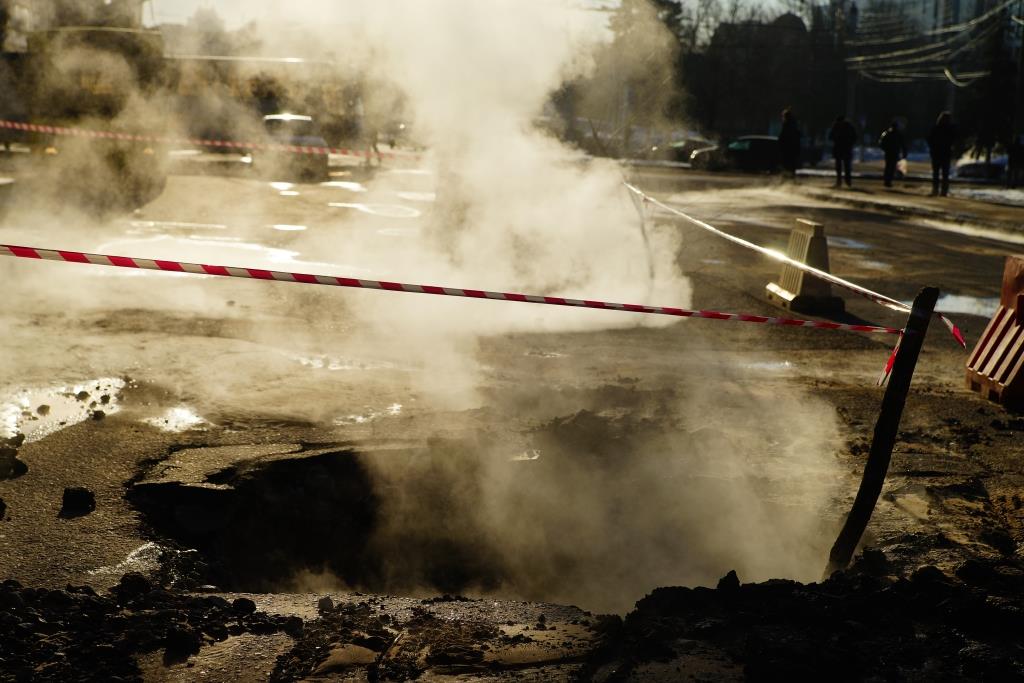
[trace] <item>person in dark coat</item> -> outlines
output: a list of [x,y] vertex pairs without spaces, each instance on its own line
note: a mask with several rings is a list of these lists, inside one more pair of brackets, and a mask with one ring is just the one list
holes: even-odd
[[885,162],[883,177],[885,187],[892,187],[898,162],[907,156],[905,140],[899,126],[898,121],[893,120],[890,125],[882,134],[879,140],[879,145],[884,152]]
[[791,109],[787,108],[782,113],[782,128],[778,138],[781,162],[784,172],[793,179],[800,164],[801,138],[801,133],[795,116]]
[[1015,136],[1008,148],[1007,153],[1007,175],[1008,187],[1015,188],[1024,183],[1024,136]]
[[835,161],[836,176],[835,187],[840,187],[844,176],[847,187],[852,186],[852,163],[853,149],[856,139],[856,132],[852,124],[840,115],[835,121],[829,133],[829,139],[833,144],[833,154]]
[[927,139],[931,158],[933,184],[932,195],[948,196],[950,167],[952,159],[952,150],[956,136],[956,129],[952,121],[952,115],[947,110],[940,114]]

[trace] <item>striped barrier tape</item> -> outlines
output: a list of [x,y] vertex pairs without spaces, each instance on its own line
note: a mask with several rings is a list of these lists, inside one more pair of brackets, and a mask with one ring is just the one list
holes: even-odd
[[[180,138],[78,128],[45,125],[4,120],[0,120],[0,129],[67,137],[78,137],[173,145],[184,145],[245,151],[265,151],[312,155],[327,155],[331,154],[370,158],[378,154],[368,150],[357,150],[319,146],[294,145],[271,143],[258,143],[192,138]],[[419,158],[418,154],[411,152],[396,152],[392,151],[379,153],[381,158]]]
[[[726,232],[664,203],[652,197],[628,182],[623,182],[628,190],[643,201],[679,217],[700,228],[741,246],[758,252],[775,260],[789,265],[844,289],[855,293],[889,309],[903,313],[908,313],[912,310],[909,305],[853,283],[789,257],[777,251],[763,247]],[[947,317],[939,313],[935,313],[947,327],[957,342],[966,350],[966,341],[958,327]]]
[[413,284],[258,269],[108,255],[0,244],[0,255],[21,258],[183,273],[368,289],[548,305],[552,305],[713,320],[743,322],[831,330],[902,335],[902,330],[898,328],[782,318],[704,310],[689,310],[680,308],[617,303],[601,301]]

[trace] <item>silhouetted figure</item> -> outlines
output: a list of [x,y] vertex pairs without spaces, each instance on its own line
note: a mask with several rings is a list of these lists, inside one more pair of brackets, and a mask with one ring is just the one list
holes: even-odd
[[1009,188],[1015,188],[1024,184],[1024,136],[1015,136],[1008,148],[1007,153],[1007,183]]
[[784,172],[791,178],[795,178],[796,172],[800,165],[801,133],[795,116],[791,109],[787,108],[782,113],[782,128],[778,137],[781,161]]
[[901,159],[906,157],[907,153],[904,136],[900,130],[898,121],[893,120],[890,125],[882,134],[879,140],[879,145],[884,152],[885,162],[883,177],[885,187],[892,187],[898,163]]
[[835,187],[840,187],[844,177],[847,187],[852,186],[852,163],[853,149],[856,139],[856,131],[853,125],[842,116],[838,116],[835,121],[829,133],[829,139],[833,144],[833,154],[835,161],[836,176]]
[[952,115],[947,110],[940,114],[927,139],[929,146],[932,168],[933,187],[932,195],[948,196],[950,167],[952,158],[952,150],[956,135],[956,128],[952,121]]

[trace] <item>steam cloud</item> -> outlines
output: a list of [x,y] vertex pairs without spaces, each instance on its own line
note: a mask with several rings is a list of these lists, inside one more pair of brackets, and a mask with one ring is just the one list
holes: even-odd
[[[838,430],[833,410],[788,387],[764,393],[729,380],[726,368],[708,388],[699,356],[683,388],[643,390],[610,402],[589,398],[567,404],[539,385],[525,390],[518,404],[485,393],[490,376],[477,355],[483,339],[518,332],[557,332],[668,325],[671,321],[612,313],[414,296],[361,293],[341,298],[337,292],[195,280],[138,279],[92,278],[83,286],[80,273],[49,265],[33,271],[0,262],[0,273],[22,278],[14,288],[26,306],[57,307],[70,316],[94,317],[97,310],[135,308],[230,319],[250,340],[285,348],[342,347],[347,354],[372,353],[417,368],[406,380],[429,411],[529,405],[535,420],[528,439],[542,456],[535,462],[509,462],[510,451],[483,433],[477,440],[445,442],[430,463],[378,463],[374,475],[388,495],[376,544],[395,557],[381,584],[395,590],[454,588],[569,601],[598,609],[622,610],[655,584],[709,583],[733,567],[746,579],[777,577],[817,578],[823,556],[819,514],[831,496],[831,447]],[[307,269],[413,282],[690,306],[690,284],[674,263],[679,241],[671,226],[652,226],[649,251],[615,163],[584,159],[533,125],[550,94],[569,78],[586,73],[600,35],[569,6],[547,0],[392,0],[294,3],[285,18],[344,59],[345,67],[393,82],[406,96],[434,183],[413,189],[436,192],[436,201],[402,240],[379,240],[380,218],[351,212],[296,237],[286,249],[316,258]],[[5,222],[4,241],[38,243],[40,235],[63,248],[96,250],[103,239],[113,251],[134,255],[273,267],[275,255],[254,248],[252,260],[239,264],[237,243],[222,257],[217,240],[195,241],[196,254],[183,253],[183,243],[154,235],[127,243],[112,225],[52,207],[22,207]],[[197,402],[230,404],[244,380],[211,366],[196,370],[166,354],[145,354],[140,367],[95,351],[88,361],[159,379],[174,375],[180,391]],[[203,195],[198,179],[194,212],[214,224],[228,213],[252,230],[241,237],[259,243],[256,229],[270,222],[263,193],[240,208]],[[282,389],[278,396],[297,417],[327,419],[341,398],[294,406],[296,398]],[[426,176],[381,173],[369,187],[369,196],[391,196]],[[21,372],[30,350],[16,346],[0,367],[6,386]],[[320,321],[299,334],[265,323],[275,313]],[[792,409],[791,428],[768,443],[761,432]],[[139,96],[128,111],[156,116],[163,106]],[[281,18],[278,3],[265,2],[265,16]],[[269,31],[263,42],[270,53],[281,36]],[[23,333],[4,317],[5,333],[16,339]],[[415,544],[438,552],[402,553]],[[595,394],[617,383],[593,381]],[[447,550],[457,564],[437,560]]]

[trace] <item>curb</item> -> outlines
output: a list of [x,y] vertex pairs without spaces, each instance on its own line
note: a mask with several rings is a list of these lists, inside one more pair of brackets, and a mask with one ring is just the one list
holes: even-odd
[[[910,205],[897,205],[867,198],[853,197],[816,188],[791,186],[792,189],[806,196],[823,201],[850,206],[856,208],[883,212],[903,217],[920,218],[950,222],[965,225],[973,225],[995,229],[1021,235],[1022,221],[993,219],[971,213],[958,213],[948,212]],[[1020,213],[1024,217],[1024,210]]]

